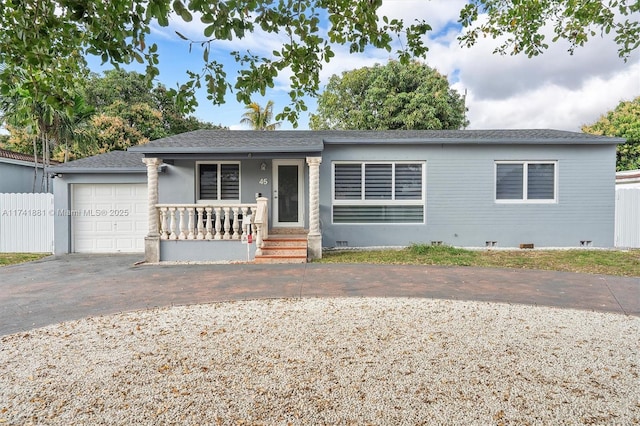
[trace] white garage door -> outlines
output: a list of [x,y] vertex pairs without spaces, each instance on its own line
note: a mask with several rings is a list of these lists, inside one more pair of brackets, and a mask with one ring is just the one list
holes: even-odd
[[71,220],[73,244],[73,251],[79,253],[131,253],[144,252],[144,239],[148,231],[147,184],[74,184],[72,191],[72,201]]

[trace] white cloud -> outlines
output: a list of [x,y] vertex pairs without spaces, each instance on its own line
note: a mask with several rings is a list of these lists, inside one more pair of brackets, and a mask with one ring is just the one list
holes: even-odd
[[550,128],[574,131],[580,131],[581,125],[593,123],[603,114],[616,107],[620,101],[629,100],[640,94],[638,78],[640,74],[640,64],[635,64],[625,71],[615,74],[609,78],[597,77],[587,78],[579,90],[550,83],[532,90],[515,92],[510,96],[502,99],[480,98],[470,91],[466,100],[469,110],[468,117],[471,122],[470,128]]
[[594,38],[583,47],[577,49],[573,55],[568,54],[568,44],[560,42],[553,45],[539,57],[529,58],[523,55],[507,56],[492,53],[496,42],[492,40],[483,40],[474,47],[461,49],[454,43],[434,49],[431,64],[439,68],[439,62],[446,68],[442,72],[455,72],[459,80],[454,85],[461,91],[468,89],[468,101],[470,128],[552,128],[579,131],[582,125],[596,120],[600,115],[613,108],[622,100],[627,100],[640,95],[640,55],[636,52],[626,63],[618,57],[616,43],[610,38]]
[[[594,37],[585,46],[576,50],[574,56],[567,53],[567,44],[554,44],[539,57],[529,58],[523,55],[513,56],[502,56],[492,53],[497,44],[496,40],[486,39],[469,49],[461,47],[456,38],[461,30],[457,22],[460,10],[468,1],[462,0],[385,0],[379,14],[401,19],[410,24],[416,19],[424,19],[434,28],[426,38],[429,49],[426,63],[448,76],[452,86],[461,93],[467,90],[467,105],[469,109],[470,128],[553,128],[579,131],[581,125],[592,122],[623,100],[628,100],[640,95],[640,52],[636,52],[626,63],[617,57],[617,47],[611,37]],[[322,87],[331,75],[377,63],[384,63],[395,55],[382,50],[368,49],[364,54],[350,55],[347,46],[332,46],[336,55],[329,64],[324,64],[320,74]],[[213,51],[222,59],[232,50],[247,51],[266,56],[280,48],[285,38],[258,30],[240,40],[216,42]],[[236,128],[243,108],[235,102],[234,96],[230,94],[227,104],[220,108],[207,108],[204,100],[197,114],[203,119]],[[176,40],[175,29],[194,39],[201,39],[205,25],[196,19],[190,23],[185,23],[179,18],[173,19],[169,28],[154,28],[154,34]],[[285,69],[276,80],[276,87],[262,99],[274,99],[277,109],[289,104],[288,94],[291,72]],[[229,66],[228,78],[233,79],[237,67],[230,59],[223,59]],[[200,69],[200,64],[184,64],[184,68]],[[306,125],[306,118],[301,117],[301,129]],[[310,99],[307,106],[314,107],[315,101]]]
[[451,22],[456,22],[460,11],[467,2],[466,0],[433,0],[429,1],[423,0],[384,0],[382,6],[379,10],[379,15],[383,15],[393,18],[403,19],[406,24],[412,24],[416,20],[420,20],[424,19],[432,28],[432,34],[437,35],[447,28]]
[[456,39],[461,28],[455,24],[464,1],[443,1],[422,2],[414,0],[386,0],[381,13],[389,11],[399,14],[406,19],[421,18],[432,24],[434,30],[428,42],[430,48],[426,62],[448,76],[453,88],[462,94],[467,90],[467,105],[469,109],[470,128],[553,128],[579,131],[581,125],[593,122],[601,115],[614,108],[622,100],[628,100],[640,95],[640,53],[636,52],[626,63],[617,56],[617,47],[612,36],[594,37],[583,47],[577,49],[573,55],[568,54],[568,43],[550,43],[550,48],[538,57],[529,58],[524,55],[504,56],[492,53],[499,41],[484,38],[471,48],[462,48]]

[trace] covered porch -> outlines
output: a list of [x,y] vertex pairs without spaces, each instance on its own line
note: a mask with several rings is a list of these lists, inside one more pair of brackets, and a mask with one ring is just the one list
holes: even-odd
[[[304,262],[322,257],[322,247],[319,214],[319,176],[320,156],[275,158],[249,153],[221,157],[215,155],[191,157],[183,156],[144,157],[143,162],[147,165],[148,213],[149,228],[145,241],[145,261],[152,263],[167,261],[200,261],[223,262],[227,261],[271,263]],[[205,200],[214,196],[204,192],[212,190],[204,184],[213,174],[218,176],[217,199]],[[225,185],[224,178],[234,182]],[[189,196],[189,186],[193,187]]]

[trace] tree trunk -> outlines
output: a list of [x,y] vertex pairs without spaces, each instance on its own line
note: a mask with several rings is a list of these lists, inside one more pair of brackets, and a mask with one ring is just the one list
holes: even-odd
[[49,138],[45,133],[43,142],[42,171],[42,186],[44,192],[49,192],[49,180],[47,177],[47,170],[49,163]]
[[33,140],[34,163],[34,175],[32,188],[32,192],[35,193],[36,187],[37,178],[38,164],[37,140],[37,137],[34,137]]

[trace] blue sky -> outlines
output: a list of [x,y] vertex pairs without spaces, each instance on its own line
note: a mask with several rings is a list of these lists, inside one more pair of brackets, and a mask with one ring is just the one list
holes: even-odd
[[[467,92],[469,128],[550,128],[579,131],[582,124],[591,124],[622,100],[630,100],[640,95],[640,55],[637,51],[626,63],[618,58],[613,36],[605,38],[596,37],[572,56],[568,54],[566,44],[555,44],[543,55],[532,59],[522,56],[502,56],[491,53],[498,43],[494,40],[482,40],[471,49],[461,47],[456,39],[460,29],[456,22],[465,0],[385,0],[379,14],[411,22],[417,18],[426,20],[433,28],[427,43],[430,48],[425,62],[447,76],[453,88],[462,93]],[[149,40],[159,44],[161,74],[157,79],[170,88],[186,80],[186,70],[200,71],[202,64],[202,50],[196,45],[189,54],[188,43],[174,34],[176,30],[191,38],[201,40],[204,26],[195,20],[187,24],[176,17],[168,28],[155,27]],[[224,63],[229,77],[233,77],[238,67],[228,53],[233,50],[247,50],[260,55],[268,55],[281,44],[280,36],[255,33],[241,40],[218,42],[214,44],[211,55]],[[245,107],[237,102],[233,94],[228,94],[226,104],[218,107],[211,105],[203,88],[198,94],[199,106],[193,115],[203,120],[237,129],[243,128],[239,123]],[[377,63],[384,63],[394,55],[385,51],[369,49],[364,54],[350,55],[346,48],[336,47],[336,56],[331,63],[325,65],[321,74],[322,84],[326,83],[331,75]],[[288,76],[283,74],[277,81],[276,87],[268,92],[264,98],[256,96],[253,100],[263,105],[269,100],[274,100],[276,112],[288,105]],[[298,129],[308,129],[308,113],[302,113]],[[309,112],[315,111],[315,99],[306,99]],[[94,71],[102,70],[93,59],[90,63]],[[282,129],[292,129],[291,123],[283,123]],[[138,71],[143,68],[130,67]]]

